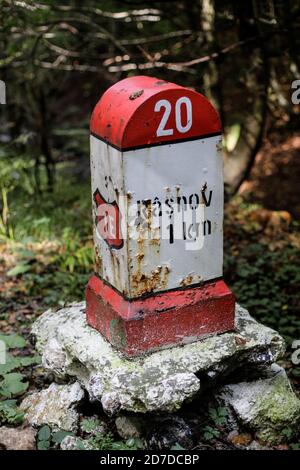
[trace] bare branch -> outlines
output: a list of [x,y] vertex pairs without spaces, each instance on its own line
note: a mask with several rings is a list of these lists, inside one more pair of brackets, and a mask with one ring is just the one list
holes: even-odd
[[169,33],[165,33],[160,35],[153,36],[141,38],[120,40],[120,44],[125,45],[138,45],[147,44],[151,42],[160,42],[167,39],[171,39],[177,37],[193,35],[194,37],[194,33],[190,30],[183,30],[181,31],[174,31]]

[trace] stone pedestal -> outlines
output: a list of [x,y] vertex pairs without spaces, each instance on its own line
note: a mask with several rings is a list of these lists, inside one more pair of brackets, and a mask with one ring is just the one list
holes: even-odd
[[75,377],[87,391],[91,401],[99,401],[107,413],[114,414],[121,410],[137,412],[162,411],[173,412],[179,409],[185,401],[191,400],[203,390],[224,380],[228,374],[245,367],[256,369],[276,361],[284,353],[284,341],[277,332],[256,322],[245,309],[237,305],[235,331],[213,336],[194,343],[154,352],[134,359],[127,359],[95,330],[87,325],[85,313],[85,302],[70,305],[58,311],[46,311],[34,324],[32,330],[37,342],[37,349],[42,355],[44,367],[60,378]]
[[[192,401],[190,409],[209,408],[212,402],[217,402],[229,412],[232,426],[231,432],[238,435],[240,426],[252,432],[262,443],[279,444],[284,438],[284,430],[288,428],[291,436],[297,431],[300,421],[300,402],[294,393],[284,370],[274,362],[284,353],[284,341],[277,332],[256,322],[243,307],[236,306],[236,322],[234,331],[217,335],[192,343],[150,353],[130,359],[117,350],[99,333],[86,323],[85,302],[80,302],[57,311],[47,310],[34,324],[32,329],[38,351],[42,354],[43,366],[57,378],[61,385],[53,384],[48,388],[28,395],[20,406],[25,411],[28,422],[36,427],[46,424],[58,429],[76,430],[79,422],[78,404],[88,398],[102,414],[102,408],[107,414],[116,416],[116,426],[120,435],[125,438],[137,435],[143,437],[144,430],[157,421],[161,435],[166,427],[171,426],[174,443],[179,442],[191,449],[193,444],[187,442],[185,432],[188,428],[183,419],[176,412],[185,404]],[[64,443],[61,448],[76,448],[80,438],[74,437],[72,442]],[[147,443],[155,449],[157,436]],[[249,449],[261,446],[256,442],[252,443]],[[182,441],[182,431],[185,436]]]

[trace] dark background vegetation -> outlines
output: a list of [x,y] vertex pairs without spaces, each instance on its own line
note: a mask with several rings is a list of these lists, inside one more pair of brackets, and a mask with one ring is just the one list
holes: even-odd
[[290,362],[292,340],[300,338],[299,294],[300,284],[299,182],[300,164],[299,107],[291,103],[291,82],[300,78],[300,5],[298,0],[230,0],[120,1],[112,0],[20,1],[0,0],[0,77],[7,85],[7,104],[0,109],[0,328],[6,334],[17,330],[27,336],[33,318],[48,307],[83,298],[85,285],[93,267],[92,228],[89,179],[89,118],[93,107],[105,89],[120,79],[134,75],[150,75],[196,89],[213,101],[221,116],[224,129],[224,158],[226,187],[224,276],[242,304],[258,319],[280,331],[287,340],[288,350],[284,363],[297,387],[300,370]]

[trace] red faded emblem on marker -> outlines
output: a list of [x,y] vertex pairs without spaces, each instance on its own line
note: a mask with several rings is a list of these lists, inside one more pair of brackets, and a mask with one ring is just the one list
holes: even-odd
[[96,216],[95,218],[96,230],[99,235],[109,246],[111,248],[119,249],[123,247],[124,241],[121,234],[120,224],[121,220],[121,214],[118,205],[116,201],[110,202],[106,201],[97,188],[93,195],[93,198],[96,205]]

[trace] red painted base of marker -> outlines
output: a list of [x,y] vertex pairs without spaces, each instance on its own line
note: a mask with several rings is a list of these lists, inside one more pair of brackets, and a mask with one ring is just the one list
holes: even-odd
[[129,357],[140,355],[155,350],[176,345],[189,343],[210,335],[226,332],[234,329],[235,303],[234,296],[223,280],[219,280],[207,283],[201,286],[172,290],[151,295],[135,300],[127,300],[114,289],[106,284],[94,274],[90,280],[86,289],[86,306],[87,323],[98,331],[115,347]]

